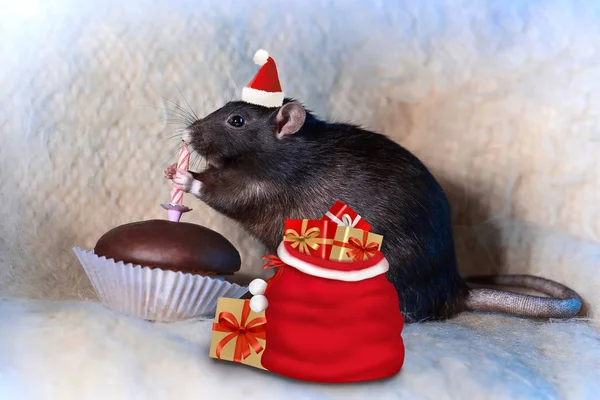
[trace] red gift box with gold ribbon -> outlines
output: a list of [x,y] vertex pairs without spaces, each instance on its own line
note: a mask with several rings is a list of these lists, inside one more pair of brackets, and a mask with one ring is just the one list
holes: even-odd
[[368,222],[363,219],[359,214],[346,204],[338,199],[331,208],[326,213],[322,218],[322,220],[328,220],[340,226],[346,226],[364,230],[365,231],[370,231],[372,227]]
[[285,221],[284,230],[284,242],[289,243],[292,248],[304,254],[324,259],[328,259],[331,252],[337,225],[327,220],[311,220],[307,219],[297,220],[290,219]]

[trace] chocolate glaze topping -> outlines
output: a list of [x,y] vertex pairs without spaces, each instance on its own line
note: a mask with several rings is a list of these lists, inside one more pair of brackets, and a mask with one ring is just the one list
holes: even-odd
[[241,261],[240,254],[230,241],[217,232],[199,225],[181,222],[173,222],[166,220],[148,220],[121,225],[110,230],[99,239],[94,250],[95,254],[119,261],[186,273],[193,273],[206,275],[219,274],[232,274],[240,269]]

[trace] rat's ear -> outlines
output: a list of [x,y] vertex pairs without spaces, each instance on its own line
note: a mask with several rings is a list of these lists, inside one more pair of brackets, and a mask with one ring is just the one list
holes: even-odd
[[276,135],[279,140],[286,136],[294,134],[300,130],[306,119],[306,111],[301,105],[295,102],[290,102],[279,108],[276,118],[277,126],[277,131]]

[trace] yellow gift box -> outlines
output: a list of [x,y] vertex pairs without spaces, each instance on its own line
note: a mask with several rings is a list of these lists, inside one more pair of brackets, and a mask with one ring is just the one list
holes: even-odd
[[351,262],[362,261],[374,256],[381,248],[383,236],[360,229],[344,226],[338,226],[336,232],[332,248],[329,259],[333,261]]
[[215,319],[213,325],[209,357],[241,363],[261,369],[265,369],[261,363],[262,353],[266,346],[265,338],[266,332],[266,320],[264,312],[256,313],[251,310],[249,304],[250,299],[218,298]]

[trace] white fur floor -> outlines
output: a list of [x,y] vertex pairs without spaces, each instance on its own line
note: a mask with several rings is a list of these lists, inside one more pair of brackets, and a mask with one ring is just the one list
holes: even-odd
[[[600,3],[588,1],[472,0],[400,1],[324,0],[142,0],[136,1],[0,0],[0,297],[0,389],[0,399],[58,399],[283,398],[317,398],[494,399],[595,399],[600,389],[600,318],[600,139]],[[177,155],[177,128],[172,101],[204,115],[235,97],[255,73],[252,52],[264,46],[276,60],[284,90],[324,117],[359,123],[387,134],[419,156],[434,172],[448,193],[452,205],[459,261],[462,273],[510,272],[535,274],[563,282],[583,295],[587,312],[581,321],[541,323],[506,317],[465,314],[447,323],[409,326],[406,331],[407,359],[403,373],[388,382],[338,387],[297,383],[255,370],[208,360],[209,322],[153,325],[113,314],[99,306],[89,282],[71,250],[72,246],[92,247],[99,236],[117,224],[165,216],[158,204],[168,199],[169,187],[161,172]],[[184,201],[195,209],[185,217],[223,233],[241,250],[244,277],[260,275],[261,247],[227,219],[187,196]]]
[[[511,399],[550,398],[592,399],[600,388],[600,355],[584,350],[598,345],[599,336],[583,323],[553,323],[537,324],[497,317],[462,317],[452,322],[408,326],[405,335],[407,351],[405,368],[396,378],[383,382],[334,387],[296,382],[247,367],[218,362],[207,357],[210,322],[190,322],[171,324],[153,324],[117,315],[93,303],[57,303],[5,301],[0,307],[3,324],[0,346],[2,357],[0,385],[4,399],[72,399],[113,398],[118,399],[217,398],[314,399],[410,398],[439,399],[466,398]],[[587,386],[580,385],[584,376],[591,380]],[[35,377],[35,385],[30,384],[31,377]]]
[[506,317],[464,315],[448,323],[411,324],[405,331],[406,357],[405,366],[399,375],[387,381],[350,385],[322,385],[298,382],[256,369],[208,358],[211,321],[154,324],[118,315],[95,303],[68,302],[64,303],[7,300],[0,303],[0,393],[2,399],[228,399],[368,399],[595,399],[600,388],[600,354],[596,350],[600,336],[583,322],[534,323]]

